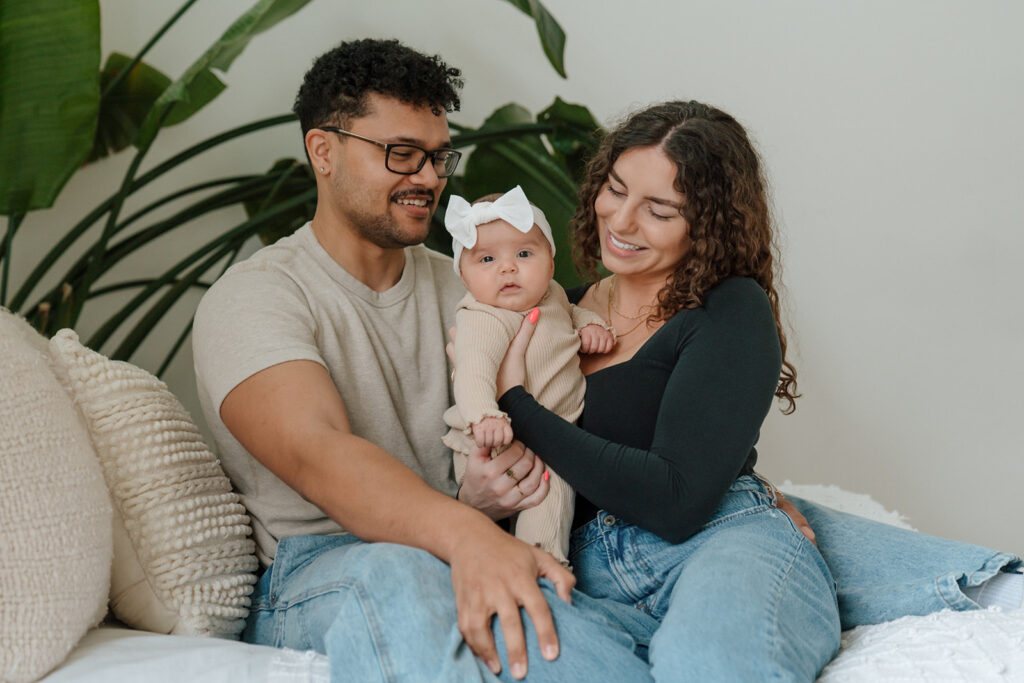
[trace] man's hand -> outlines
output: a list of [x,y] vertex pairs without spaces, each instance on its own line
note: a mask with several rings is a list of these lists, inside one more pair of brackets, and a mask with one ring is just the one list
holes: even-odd
[[549,487],[543,462],[520,442],[514,440],[511,445],[492,459],[489,448],[477,448],[468,455],[466,469],[458,496],[459,500],[479,510],[494,520],[502,519],[522,510],[533,507],[543,500],[548,493]]
[[526,676],[528,667],[525,636],[519,609],[523,606],[534,625],[542,655],[547,660],[554,660],[559,654],[559,643],[550,609],[537,583],[538,578],[546,578],[552,581],[560,598],[571,603],[570,593],[575,583],[575,577],[550,555],[495,528],[495,532],[484,538],[467,538],[457,553],[449,558],[460,632],[475,655],[481,658],[493,673],[499,674],[501,667],[492,631],[492,619],[496,615],[500,621],[512,677],[518,680]]
[[615,336],[613,332],[595,324],[589,324],[582,327],[579,332],[581,343],[580,352],[584,354],[601,354],[610,352],[615,344]]
[[499,448],[510,444],[514,436],[508,419],[491,416],[484,418],[472,425],[471,429],[477,448]]

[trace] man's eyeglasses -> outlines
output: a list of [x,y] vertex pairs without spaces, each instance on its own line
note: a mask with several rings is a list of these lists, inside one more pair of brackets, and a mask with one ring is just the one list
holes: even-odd
[[439,178],[446,178],[453,174],[461,157],[461,152],[451,149],[441,149],[433,151],[426,150],[416,145],[401,143],[385,143],[368,138],[331,126],[321,126],[317,129],[351,137],[371,143],[385,150],[385,165],[388,170],[397,174],[412,175],[419,172],[428,158],[430,158],[434,171]]

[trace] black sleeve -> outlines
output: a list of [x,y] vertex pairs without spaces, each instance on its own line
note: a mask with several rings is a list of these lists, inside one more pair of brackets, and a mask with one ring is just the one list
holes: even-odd
[[[640,449],[609,441],[574,426],[543,407],[520,385],[501,396],[499,406],[510,415],[515,435],[591,502],[676,544],[694,534],[709,517],[747,460],[772,401],[781,366],[781,354],[773,315],[765,294],[755,283],[708,294],[705,307],[680,312],[657,333],[676,332],[670,351],[676,355],[661,401],[650,449]],[[626,407],[629,395],[621,395],[614,400]]]

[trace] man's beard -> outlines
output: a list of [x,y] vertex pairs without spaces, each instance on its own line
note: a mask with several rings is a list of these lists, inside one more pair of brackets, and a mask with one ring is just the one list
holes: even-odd
[[[395,218],[389,213],[382,215],[373,215],[350,207],[345,212],[350,222],[362,238],[381,248],[390,249],[402,248],[422,243],[429,234],[429,220],[422,235],[409,235],[404,233]],[[398,197],[411,194],[407,192],[391,197],[389,201],[395,201]],[[430,195],[429,201],[433,203],[432,193],[426,193]],[[425,193],[414,193],[422,197]]]
[[387,249],[402,248],[422,243],[426,237],[404,235],[393,219],[389,216],[370,217],[366,216],[352,216],[354,226],[361,237],[379,247]]

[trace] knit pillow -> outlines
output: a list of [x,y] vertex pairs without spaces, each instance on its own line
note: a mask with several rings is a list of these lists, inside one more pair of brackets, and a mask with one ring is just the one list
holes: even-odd
[[85,428],[68,396],[52,373],[46,351],[46,341],[24,321],[0,307],[0,681],[34,681],[61,662],[90,627],[98,623],[105,615],[112,553],[110,500]]
[[114,562],[112,568],[110,602],[113,613],[129,626],[162,633],[236,637],[244,625],[257,566],[249,518],[214,455],[206,445],[186,410],[159,379],[127,362],[113,361],[83,346],[72,330],[60,330],[49,343],[55,372],[85,417],[114,505]]

